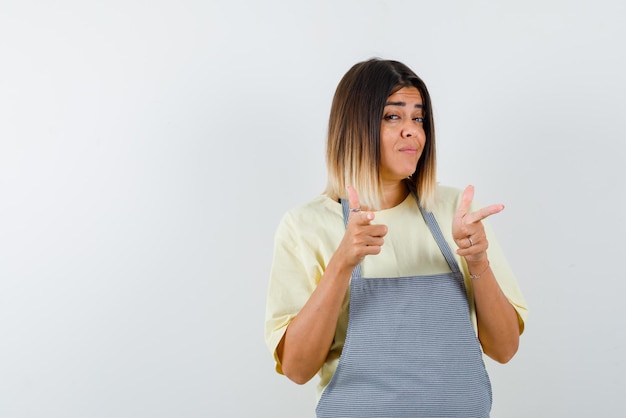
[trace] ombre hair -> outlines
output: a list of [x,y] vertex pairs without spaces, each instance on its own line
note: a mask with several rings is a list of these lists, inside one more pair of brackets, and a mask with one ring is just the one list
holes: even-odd
[[423,101],[424,120],[423,124],[426,140],[414,173],[406,179],[408,187],[417,193],[419,203],[425,210],[431,210],[435,200],[436,180],[436,158],[435,135],[431,101],[426,85],[410,68],[400,62],[375,58],[355,64],[343,77],[337,86],[330,111],[326,156],[328,179],[324,194],[333,199],[347,198],[347,186],[351,185],[358,192],[361,205],[378,211],[383,205],[384,193],[380,169],[380,137],[384,108],[388,97],[404,87],[416,87],[420,93]]

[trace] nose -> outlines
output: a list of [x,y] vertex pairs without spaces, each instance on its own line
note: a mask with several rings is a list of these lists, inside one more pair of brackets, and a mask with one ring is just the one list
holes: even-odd
[[402,137],[407,138],[413,137],[417,135],[417,126],[416,126],[414,121],[411,120],[409,121],[403,125],[401,133]]

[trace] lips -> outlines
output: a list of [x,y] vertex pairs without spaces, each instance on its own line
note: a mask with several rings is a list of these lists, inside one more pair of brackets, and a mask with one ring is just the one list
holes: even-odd
[[401,147],[399,151],[403,153],[412,154],[418,153],[417,152],[417,148],[413,147]]

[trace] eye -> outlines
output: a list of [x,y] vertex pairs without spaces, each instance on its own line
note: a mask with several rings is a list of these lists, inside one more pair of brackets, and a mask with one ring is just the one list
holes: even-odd
[[386,120],[390,121],[391,120],[399,120],[399,116],[395,114],[387,114],[389,115],[385,115],[383,119]]
[[424,117],[416,117],[414,118],[413,119],[413,120],[419,123],[423,123],[424,121]]

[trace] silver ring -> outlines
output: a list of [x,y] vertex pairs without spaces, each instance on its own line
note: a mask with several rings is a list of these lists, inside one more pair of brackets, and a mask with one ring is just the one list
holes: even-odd
[[473,242],[469,236],[467,238],[470,244],[470,247],[473,246]]
[[358,208],[352,208],[351,207],[350,212],[354,213],[361,212],[361,208],[360,207]]

